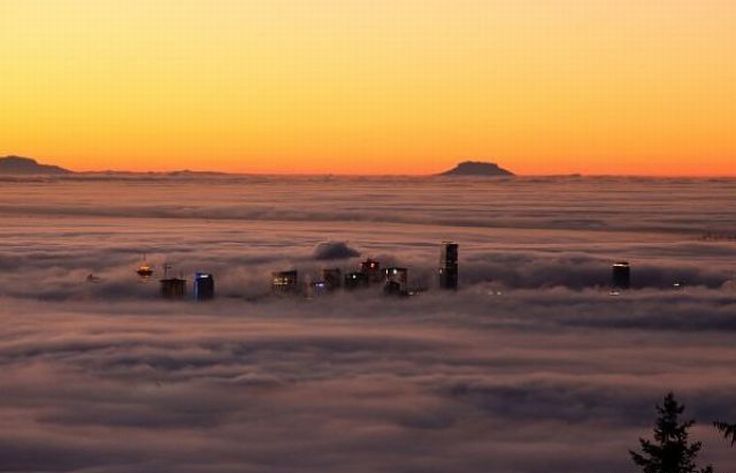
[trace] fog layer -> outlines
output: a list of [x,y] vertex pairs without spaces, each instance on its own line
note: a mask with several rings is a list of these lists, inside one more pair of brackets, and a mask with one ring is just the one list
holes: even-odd
[[[694,434],[705,441],[706,456],[723,471],[736,467],[735,456],[707,424],[716,417],[735,419],[736,291],[733,281],[736,259],[736,181],[557,178],[511,180],[268,178],[106,178],[8,179],[0,187],[0,358],[2,365],[0,411],[0,471],[149,472],[373,472],[377,471],[559,473],[629,471],[627,452],[652,425],[655,402],[672,389],[701,423]],[[307,278],[326,266],[352,270],[365,256],[410,268],[410,285],[430,289],[416,298],[389,300],[373,289],[309,300],[267,297],[270,271],[296,268]],[[159,301],[156,279],[164,262],[190,280],[194,271],[205,270],[215,274],[219,299],[205,304]],[[443,239],[460,243],[460,292],[440,293],[434,273]],[[611,262],[631,261],[633,290],[613,298],[608,292]],[[158,274],[145,283],[134,272],[144,256]]]

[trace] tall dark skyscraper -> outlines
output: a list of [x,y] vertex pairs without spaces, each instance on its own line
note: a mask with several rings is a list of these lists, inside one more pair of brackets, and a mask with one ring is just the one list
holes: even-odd
[[441,289],[456,290],[458,287],[459,268],[458,263],[459,245],[452,242],[444,242],[442,248],[439,272],[439,281]]
[[215,291],[214,286],[214,278],[212,274],[199,272],[195,274],[194,285],[193,287],[195,300],[200,301],[210,300],[214,298]]
[[185,297],[186,293],[186,285],[187,281],[185,279],[175,278],[160,279],[161,289],[161,294],[163,298],[172,300],[181,299]]
[[612,269],[612,288],[615,290],[622,290],[629,289],[631,284],[631,270],[629,262],[618,262],[613,264]]
[[185,298],[187,281],[183,278],[169,277],[169,272],[172,268],[171,264],[165,263],[164,266],[164,278],[160,280],[161,294],[163,298],[173,300]]

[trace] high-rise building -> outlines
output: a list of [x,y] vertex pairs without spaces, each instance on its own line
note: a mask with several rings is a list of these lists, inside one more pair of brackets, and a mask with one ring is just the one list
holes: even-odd
[[195,300],[200,301],[210,300],[214,298],[215,294],[214,277],[212,274],[208,273],[199,272],[196,273],[193,285],[194,296]]
[[305,296],[310,299],[312,298],[321,297],[327,294],[329,290],[326,282],[321,280],[307,283],[305,287]]
[[342,286],[342,274],[340,268],[332,268],[328,269],[323,269],[321,273],[322,280],[325,284],[325,289],[329,292],[334,291],[338,289]]
[[184,279],[173,277],[175,278],[166,278],[160,280],[162,297],[166,299],[175,300],[184,298],[186,294],[186,285],[187,281]]
[[402,295],[408,293],[408,269],[399,267],[389,267],[384,270],[384,293],[392,295]]
[[615,290],[625,290],[630,288],[631,284],[631,270],[629,262],[618,262],[613,264],[612,269],[612,288]]
[[441,289],[456,290],[458,287],[458,281],[459,271],[458,262],[459,246],[457,243],[449,242],[445,242],[442,247],[439,272],[439,281]]
[[344,286],[346,290],[353,290],[361,288],[368,287],[369,283],[368,277],[365,273],[361,272],[351,272],[345,274],[344,281]]
[[299,292],[298,279],[298,272],[294,270],[278,272],[272,273],[272,292],[280,294],[295,293]]
[[370,284],[380,283],[383,279],[379,261],[368,259],[361,263],[361,272],[366,275]]

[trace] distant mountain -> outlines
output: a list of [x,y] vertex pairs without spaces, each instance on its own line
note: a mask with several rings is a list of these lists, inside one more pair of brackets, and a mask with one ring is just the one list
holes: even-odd
[[180,170],[167,172],[163,173],[168,176],[179,177],[187,177],[210,176],[214,177],[219,176],[226,176],[231,175],[230,173],[211,171],[194,171],[187,169],[183,169],[185,170]]
[[23,175],[49,175],[70,174],[73,172],[58,166],[39,164],[36,160],[29,158],[14,156],[7,156],[5,157],[0,157],[0,174]]
[[496,164],[487,162],[466,161],[458,164],[455,168],[440,174],[440,176],[514,176],[513,173],[500,167]]

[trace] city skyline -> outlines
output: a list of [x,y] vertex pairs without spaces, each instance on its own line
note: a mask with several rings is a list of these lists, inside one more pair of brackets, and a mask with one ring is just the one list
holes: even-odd
[[0,472],[133,473],[372,473],[384,471],[438,473],[736,472],[736,343],[736,0],[0,0],[0,359],[3,369],[0,409]]

